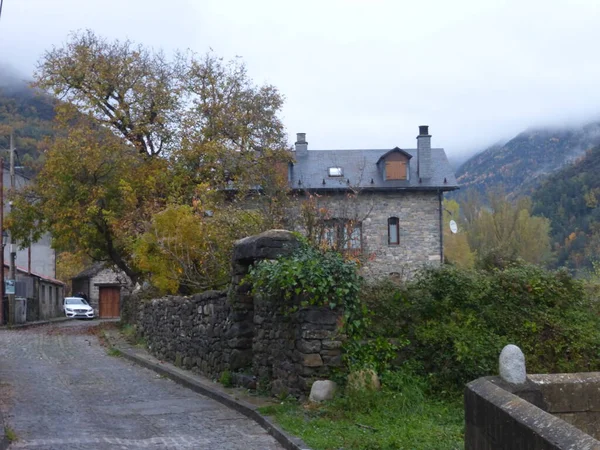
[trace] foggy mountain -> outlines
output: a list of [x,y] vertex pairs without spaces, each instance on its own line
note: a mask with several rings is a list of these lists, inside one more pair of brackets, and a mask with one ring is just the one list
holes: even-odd
[[15,142],[19,162],[23,164],[31,163],[39,158],[39,145],[44,138],[53,134],[52,125],[55,101],[47,95],[37,91],[29,86],[29,83],[5,66],[0,66],[0,148],[9,148],[9,133],[14,130]]
[[500,188],[511,198],[530,194],[548,175],[555,172],[585,154],[586,151],[600,144],[600,122],[594,122],[581,127],[559,128],[534,128],[525,131],[503,144],[498,144],[490,147],[472,157],[459,167],[456,174],[461,189],[454,196],[462,199],[468,191],[473,190],[483,193],[488,190]]

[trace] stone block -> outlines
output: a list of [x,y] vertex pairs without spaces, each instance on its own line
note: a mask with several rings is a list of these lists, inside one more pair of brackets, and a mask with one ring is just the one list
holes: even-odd
[[236,241],[233,251],[233,260],[234,264],[247,264],[259,259],[275,259],[284,254],[288,254],[300,244],[292,233],[286,230],[270,230],[258,235],[252,236]]
[[247,349],[252,347],[252,338],[246,337],[239,337],[231,339],[227,342],[229,347],[233,349],[235,348],[240,349]]
[[233,371],[246,368],[251,366],[253,357],[252,350],[246,350],[234,349],[231,353],[229,360],[229,369]]
[[342,346],[342,341],[338,340],[323,340],[322,343],[322,348],[326,350],[331,350],[340,349]]
[[316,353],[311,353],[313,354],[303,354],[302,357],[302,364],[306,367],[318,367],[323,366],[323,361],[320,354]]
[[305,321],[309,323],[321,325],[334,325],[338,322],[339,314],[331,309],[325,308],[312,308],[307,310],[302,311],[301,318]]
[[229,339],[236,337],[238,338],[245,337],[252,337],[254,333],[254,328],[252,323],[246,322],[238,322],[233,324],[232,324],[225,334],[225,337]]
[[335,331],[316,329],[308,329],[310,330],[306,330],[302,331],[301,335],[303,339],[327,339],[332,337],[335,335]]
[[337,354],[339,355],[331,356],[322,356],[322,357],[324,364],[330,367],[341,367],[343,363],[341,354]]
[[321,349],[321,340],[297,340],[296,343],[296,347],[300,352],[309,354],[312,353],[318,353]]
[[329,400],[333,398],[337,389],[337,384],[330,380],[319,380],[314,382],[311,388],[309,399],[312,402],[321,402],[327,400]]

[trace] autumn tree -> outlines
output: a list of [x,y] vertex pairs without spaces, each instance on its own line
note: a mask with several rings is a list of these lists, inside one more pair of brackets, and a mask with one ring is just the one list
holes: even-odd
[[53,235],[53,245],[60,251],[83,252],[93,260],[110,262],[116,265],[135,281],[139,273],[132,261],[132,245],[137,235],[144,230],[145,222],[164,205],[163,194],[166,179],[165,161],[157,160],[149,161],[106,129],[83,118],[58,135],[45,153],[46,162],[34,183],[26,187],[16,195],[10,218],[10,225],[16,239],[24,246],[40,238],[45,231]]
[[[36,76],[36,85],[61,98],[56,121],[57,137],[50,141],[45,153],[46,165],[33,184],[16,197],[11,225],[23,246],[46,230],[52,232],[57,249],[74,253],[83,252],[93,260],[115,264],[134,280],[147,275],[161,256],[185,276],[176,282],[189,290],[190,261],[215,261],[226,264],[215,256],[214,245],[199,246],[195,256],[186,261],[175,258],[173,249],[164,244],[176,242],[183,236],[198,237],[198,219],[203,224],[203,213],[194,208],[203,198],[212,197],[212,211],[228,211],[229,217],[249,221],[236,232],[218,241],[229,243],[234,235],[280,224],[285,214],[286,184],[281,173],[290,157],[286,147],[284,127],[279,117],[283,99],[274,86],[253,84],[240,60],[226,62],[211,53],[199,57],[189,51],[169,60],[164,55],[128,41],[109,42],[89,31],[72,34],[67,44],[46,53],[40,62]],[[164,217],[181,218],[181,227],[191,227],[187,230],[164,226]],[[206,281],[213,274],[220,279],[218,269],[211,271],[206,265],[197,270]],[[246,214],[249,196],[255,198],[252,209],[262,218],[257,223],[255,214]],[[153,248],[142,246],[141,241],[148,243],[152,235],[154,239]]]
[[46,52],[38,66],[36,74],[36,86],[51,93],[81,113],[91,116],[99,123],[105,125],[120,135],[141,153],[153,156],[163,153],[174,145],[178,110],[180,105],[180,77],[178,64],[168,61],[162,53],[149,50],[128,40],[110,42],[89,30],[70,34],[70,39],[65,45]]
[[[443,204],[444,209],[443,216],[443,232],[444,254],[445,258],[448,262],[464,268],[470,268],[474,267],[476,254],[471,249],[469,244],[465,221],[461,216],[460,206],[458,202],[454,200],[445,200]],[[450,220],[454,220],[458,225],[458,230],[454,234],[450,229],[449,224]]]
[[487,204],[481,203],[477,205],[473,202],[465,207],[465,224],[467,228],[467,236],[470,247],[477,252],[480,264],[486,265],[502,265],[517,259],[536,264],[543,264],[550,257],[550,240],[549,236],[550,224],[546,218],[531,215],[531,200],[525,197],[511,203],[500,192],[492,192],[488,194]]

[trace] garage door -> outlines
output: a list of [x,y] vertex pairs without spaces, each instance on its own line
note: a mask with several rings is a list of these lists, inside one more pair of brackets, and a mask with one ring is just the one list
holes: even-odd
[[120,287],[109,286],[111,287],[99,287],[99,314],[100,318],[118,318],[120,315]]

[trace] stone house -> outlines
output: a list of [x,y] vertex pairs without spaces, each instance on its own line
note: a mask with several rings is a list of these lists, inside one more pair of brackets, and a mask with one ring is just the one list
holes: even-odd
[[115,267],[107,267],[105,263],[100,262],[92,265],[72,278],[72,292],[74,296],[80,292],[86,295],[90,304],[94,309],[97,316],[101,318],[115,318],[120,316],[122,295],[124,290],[129,290],[131,287],[131,281],[125,273]]
[[[428,126],[420,126],[416,150],[407,148],[347,150],[309,150],[305,133],[298,133],[293,162],[288,165],[288,182],[300,202],[312,201],[315,206],[314,210],[323,225],[319,231],[321,239],[346,252],[363,255],[366,262],[364,266],[365,274],[375,277],[386,276],[408,276],[424,264],[440,264],[443,260],[443,193],[459,188],[456,179],[443,148],[432,148]],[[289,228],[298,229],[295,223],[290,223]],[[293,218],[289,221],[301,223]]]

